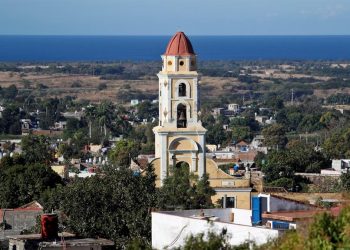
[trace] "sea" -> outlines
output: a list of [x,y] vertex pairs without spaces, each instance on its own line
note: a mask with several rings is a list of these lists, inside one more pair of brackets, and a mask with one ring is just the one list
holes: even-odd
[[[167,44],[170,38],[169,36],[24,36],[0,35],[0,62],[58,62],[81,61],[139,61],[160,60],[160,55],[164,53]],[[350,60],[350,35],[344,36],[189,36],[199,60],[345,60]]]

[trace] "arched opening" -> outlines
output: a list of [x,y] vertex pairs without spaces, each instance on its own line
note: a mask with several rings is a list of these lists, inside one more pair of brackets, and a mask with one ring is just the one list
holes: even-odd
[[179,104],[177,107],[177,128],[186,128],[187,126],[187,119],[186,110],[186,106],[182,104]]
[[176,168],[180,168],[186,170],[190,171],[189,170],[189,164],[187,162],[181,161],[177,163],[175,167]]
[[181,83],[179,84],[178,95],[180,97],[185,97],[186,95],[186,85],[185,83]]

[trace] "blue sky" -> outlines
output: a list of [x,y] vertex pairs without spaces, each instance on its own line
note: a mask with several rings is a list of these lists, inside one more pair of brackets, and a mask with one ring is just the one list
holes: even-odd
[[0,34],[52,35],[169,35],[178,30],[182,30],[191,35],[345,35],[350,35],[350,0],[24,0],[23,0],[0,0]]

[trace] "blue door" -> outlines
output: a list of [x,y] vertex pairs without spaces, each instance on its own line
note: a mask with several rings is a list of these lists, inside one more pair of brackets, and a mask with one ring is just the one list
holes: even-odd
[[255,225],[261,224],[261,197],[253,196],[252,199],[252,224]]

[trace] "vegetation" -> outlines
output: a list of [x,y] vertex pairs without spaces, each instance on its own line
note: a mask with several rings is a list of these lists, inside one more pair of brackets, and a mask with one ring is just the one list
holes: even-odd
[[211,200],[211,196],[215,194],[215,191],[210,187],[207,175],[203,176],[199,181],[197,176],[190,173],[188,164],[183,162],[180,166],[172,167],[170,175],[166,178],[163,185],[159,191],[158,205],[160,208],[171,209],[191,209],[208,208],[213,207]]
[[6,156],[1,159],[0,164],[0,208],[14,208],[21,206],[34,200],[40,200],[45,194],[47,192],[54,188],[58,185],[63,184],[61,178],[47,166],[40,163],[30,163],[26,161],[26,159],[20,156],[12,157]]
[[42,199],[45,205],[46,211],[58,210],[65,214],[62,221],[69,229],[81,236],[86,237],[103,237],[111,239],[115,242],[117,249],[123,249],[133,240],[137,239],[143,242],[149,242],[151,235],[151,212],[156,203],[155,176],[153,172],[152,166],[149,166],[145,175],[135,176],[131,170],[124,168],[117,169],[111,168],[106,169],[104,176],[96,176],[84,179],[76,179],[68,185],[59,187]]
[[296,231],[290,231],[283,236],[271,242],[260,248],[261,250],[270,249],[268,250],[286,249],[290,250],[303,249],[311,250],[312,249],[348,249],[350,246],[350,237],[348,233],[350,211],[349,207],[343,209],[338,217],[334,217],[328,213],[323,213],[317,216],[314,221],[306,232],[304,230]]

